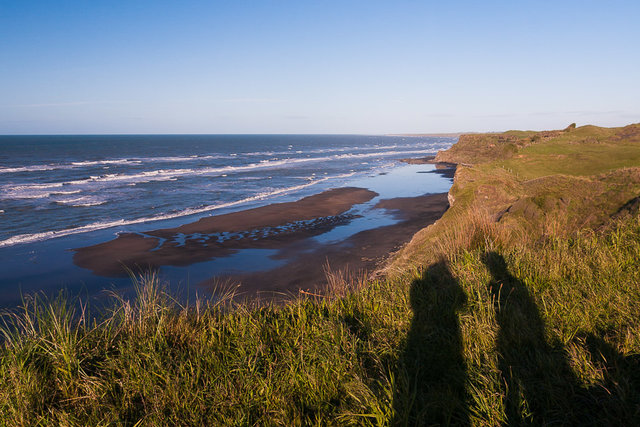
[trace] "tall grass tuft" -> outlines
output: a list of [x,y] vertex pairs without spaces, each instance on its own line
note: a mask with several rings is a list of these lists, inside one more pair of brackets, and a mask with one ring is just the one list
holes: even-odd
[[459,215],[417,259],[422,260],[396,278],[374,280],[354,271],[336,271],[326,266],[328,289],[294,296],[285,304],[242,302],[232,286],[222,285],[213,297],[180,304],[153,272],[133,278],[136,296],[130,299],[112,294],[112,305],[96,319],[88,319],[86,305],[62,293],[50,300],[39,294],[24,299],[21,308],[2,314],[0,326],[0,420],[7,425],[410,425],[433,424],[493,425],[545,424],[636,425],[640,419],[640,217],[636,212],[624,215],[595,230],[585,229],[568,233],[559,217],[532,236],[478,208]]

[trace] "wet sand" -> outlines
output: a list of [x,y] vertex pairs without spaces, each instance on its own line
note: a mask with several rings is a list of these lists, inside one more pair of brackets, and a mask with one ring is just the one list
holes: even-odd
[[110,241],[93,246],[76,249],[73,260],[77,266],[88,269],[99,276],[116,277],[125,276],[128,269],[136,271],[163,266],[184,266],[218,257],[228,256],[240,249],[256,248],[267,249],[277,249],[293,242],[326,232],[330,229],[354,218],[344,213],[355,205],[366,202],[377,196],[376,192],[361,188],[346,187],[330,190],[289,203],[278,203],[233,213],[208,217],[176,228],[155,230],[144,233],[125,233]]
[[[212,290],[221,283],[239,284],[240,294],[268,299],[280,299],[284,295],[297,294],[301,289],[312,292],[326,286],[326,266],[333,271],[347,271],[357,274],[368,274],[376,270],[393,253],[409,241],[416,232],[439,219],[448,208],[447,193],[385,199],[366,209],[355,210],[367,218],[383,211],[397,222],[393,224],[364,230],[337,241],[322,243],[312,237],[322,235],[338,226],[349,224],[359,216],[350,211],[353,206],[373,200],[378,194],[368,189],[349,187],[330,190],[289,203],[278,203],[238,212],[208,217],[175,228],[155,230],[143,233],[125,233],[108,242],[75,250],[74,263],[100,276],[115,277],[125,276],[128,269],[135,272],[165,266],[185,266],[218,258],[224,259],[244,249],[270,249],[278,251],[270,259],[283,261],[283,265],[269,270],[211,277],[197,285]],[[449,175],[452,171],[440,168],[426,173]],[[245,271],[252,271],[248,264]]]
[[215,278],[200,285],[212,287],[220,283],[228,283],[239,284],[239,292],[249,296],[259,294],[261,298],[279,300],[302,290],[313,292],[326,286],[326,267],[335,272],[341,271],[359,275],[366,275],[376,270],[391,254],[399,249],[411,239],[415,233],[439,219],[448,208],[447,193],[441,193],[416,197],[398,198],[381,200],[374,209],[385,209],[392,212],[399,222],[395,224],[363,231],[337,243],[312,245],[309,241],[300,242],[283,249],[278,256],[288,260],[286,265],[269,271],[235,275]]
[[434,164],[437,170],[431,171],[426,171],[423,173],[437,173],[443,176],[448,178],[453,179],[456,169],[457,164],[446,162],[439,162],[435,161],[435,156],[425,156],[427,157],[415,158],[409,158],[399,159],[399,161],[412,165],[429,164]]

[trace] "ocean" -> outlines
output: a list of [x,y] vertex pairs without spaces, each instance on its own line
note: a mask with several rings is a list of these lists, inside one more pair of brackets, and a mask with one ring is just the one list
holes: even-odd
[[[90,289],[127,286],[129,279],[99,278],[73,265],[71,249],[109,240],[119,233],[178,226],[205,216],[231,212],[275,202],[290,201],[331,188],[362,184],[362,179],[386,175],[391,171],[407,166],[397,161],[402,158],[427,156],[450,147],[456,138],[353,135],[131,135],[57,136],[0,136],[0,306],[15,306],[22,294],[40,291],[52,293],[61,288]],[[241,268],[251,269],[250,258],[245,255]],[[186,271],[175,271],[171,278],[175,278]],[[212,260],[219,264],[224,268],[225,260]],[[428,188],[417,191],[429,192]]]

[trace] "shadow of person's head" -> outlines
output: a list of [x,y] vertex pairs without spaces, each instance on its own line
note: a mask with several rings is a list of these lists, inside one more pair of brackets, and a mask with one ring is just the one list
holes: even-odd
[[441,260],[427,267],[419,279],[414,280],[411,286],[410,293],[410,303],[415,315],[420,315],[426,312],[437,315],[454,313],[459,308],[464,305],[466,301],[466,297],[457,280],[450,271],[448,264],[445,260]]
[[493,251],[485,252],[482,256],[482,261],[488,269],[493,279],[497,281],[501,280],[505,280],[512,279],[511,275],[509,274],[507,265],[505,260],[503,256]]
[[400,359],[397,374],[397,385],[394,392],[394,405],[397,415],[392,424],[405,425],[421,425],[427,421],[433,424],[451,424],[464,425],[468,424],[468,415],[466,387],[466,367],[462,351],[462,336],[459,322],[458,313],[466,303],[466,295],[459,283],[452,273],[446,261],[442,260],[429,266],[411,285],[409,297],[413,315],[404,350]]

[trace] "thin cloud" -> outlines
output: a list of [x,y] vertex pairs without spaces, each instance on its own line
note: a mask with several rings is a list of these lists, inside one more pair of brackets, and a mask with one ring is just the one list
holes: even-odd
[[449,118],[456,117],[456,115],[449,113],[432,113],[428,114],[424,114],[423,117],[428,118]]
[[91,102],[83,101],[77,101],[73,102],[49,103],[26,104],[6,105],[4,107],[17,108],[35,108],[52,107],[75,106],[80,106],[84,105],[93,104]]
[[625,113],[624,111],[616,110],[596,111],[598,110],[581,110],[577,111],[572,111],[550,112],[535,112],[530,114],[533,116],[546,116],[569,115],[579,116],[594,115],[620,115]]
[[24,104],[0,105],[0,107],[7,108],[39,108],[62,107],[70,107],[92,105],[122,104],[122,102],[106,102],[84,101],[71,101],[67,102],[43,103]]
[[230,98],[226,99],[222,99],[218,102],[229,103],[275,103],[284,102],[284,100],[275,98]]
[[499,113],[495,114],[491,114],[475,115],[471,117],[482,118],[508,118],[521,116],[523,114],[509,113]]

